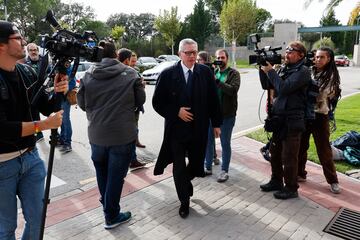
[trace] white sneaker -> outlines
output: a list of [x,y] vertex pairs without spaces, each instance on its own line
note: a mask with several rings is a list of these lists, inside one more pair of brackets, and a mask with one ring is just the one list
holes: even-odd
[[218,176],[217,181],[219,182],[223,182],[227,181],[229,177],[227,171],[226,173],[223,169]]
[[341,190],[338,183],[332,183],[331,185],[330,183],[330,188],[331,192],[336,193],[334,194],[338,194],[342,191]]
[[204,173],[205,171],[205,176],[213,175],[212,174],[212,169],[209,169],[205,168]]

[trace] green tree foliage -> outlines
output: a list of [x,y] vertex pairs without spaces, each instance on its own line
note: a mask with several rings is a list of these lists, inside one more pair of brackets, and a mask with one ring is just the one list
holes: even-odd
[[[331,39],[335,45],[336,48],[339,48],[340,53],[341,52],[343,51],[342,47],[344,38],[344,32],[331,32],[327,33],[323,33],[323,36],[331,38]],[[323,17],[320,21],[320,25],[323,26],[339,26],[341,25],[339,20],[335,18],[335,13],[333,9],[331,9],[327,16]]]
[[235,41],[238,43],[244,43],[248,35],[256,29],[256,23],[257,9],[254,1],[250,0],[228,0],[224,5],[220,17],[220,28],[222,34],[228,42]]
[[320,34],[318,33],[304,33],[302,34],[301,35],[301,40],[305,45],[307,49],[308,50],[312,50],[312,45],[313,47],[314,43],[320,39]]
[[256,32],[259,33],[264,32],[266,28],[270,25],[270,21],[272,17],[271,13],[266,10],[262,8],[259,8],[255,11],[257,11],[256,16]]
[[125,31],[125,28],[121,26],[114,26],[111,30],[111,36],[112,36],[114,40],[119,41],[122,37]]
[[318,49],[318,48],[326,46],[327,47],[332,48],[330,49],[335,49],[335,45],[333,41],[332,42],[331,38],[325,37],[315,42],[312,48],[313,49]]
[[178,10],[177,7],[171,7],[171,11],[164,10],[162,16],[160,12],[160,14],[155,20],[155,27],[160,33],[166,41],[167,46],[171,46],[172,52],[173,55],[174,53],[174,41],[181,31],[181,27],[180,18],[177,13]]
[[190,37],[197,41],[199,49],[204,49],[204,45],[206,40],[210,35],[213,31],[212,32],[213,28],[211,20],[212,17],[209,10],[205,9],[205,4],[203,0],[197,0],[193,13],[188,16],[185,21],[184,30],[187,37]]
[[209,9],[210,11],[214,12],[217,17],[219,17],[223,6],[227,1],[228,0],[204,0],[206,5]]
[[106,24],[112,28],[115,26],[124,26],[125,30],[123,37],[123,41],[129,41],[132,39],[138,40],[145,39],[148,37],[152,36],[154,31],[154,27],[155,15],[148,13],[144,13],[139,15],[131,14],[120,13],[118,14],[114,14],[109,17]]
[[75,31],[79,31],[83,29],[84,29],[84,24],[90,21],[91,20],[95,20],[95,11],[92,7],[88,6],[85,6],[85,5],[81,3],[74,2],[69,4],[63,3],[59,3],[54,11],[56,18],[63,23],[64,23],[68,26],[68,30]]
[[104,22],[98,20],[82,19],[79,21],[83,23],[81,24],[79,24],[78,31],[82,34],[86,31],[94,31],[96,34],[99,40],[103,39],[110,36],[111,34],[111,30],[109,26]]
[[25,0],[17,1],[13,1],[7,1],[8,21],[14,22],[19,28],[26,39],[30,42],[38,40],[38,34],[50,30],[50,27],[46,24],[42,24],[41,19],[45,16],[48,9],[52,9],[61,0],[31,0],[23,1]]

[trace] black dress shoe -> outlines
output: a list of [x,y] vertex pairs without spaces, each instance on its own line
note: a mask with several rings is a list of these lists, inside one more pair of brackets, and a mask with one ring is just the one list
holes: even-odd
[[285,188],[281,190],[276,192],[273,194],[275,198],[280,199],[284,199],[282,200],[293,198],[297,198],[298,196],[298,192],[296,191],[289,191],[289,190]]
[[182,218],[186,218],[189,214],[189,201],[185,202],[182,202],[180,207],[179,210],[179,214]]
[[271,179],[268,183],[260,185],[261,190],[265,192],[276,191],[278,191],[282,189],[283,188],[283,184],[282,183],[277,181],[273,179]]

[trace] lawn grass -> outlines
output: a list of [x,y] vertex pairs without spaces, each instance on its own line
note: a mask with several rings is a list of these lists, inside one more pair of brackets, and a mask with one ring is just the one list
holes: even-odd
[[[360,132],[360,94],[357,94],[340,100],[336,110],[335,115],[337,130],[330,135],[330,140],[332,141],[343,135],[347,132],[351,130],[358,132]],[[261,142],[266,143],[268,139],[267,133],[262,129],[260,129],[245,135],[247,136]],[[313,139],[311,136],[310,141],[310,147],[308,151],[308,159],[314,162],[319,163],[319,161]],[[356,167],[345,162],[341,161],[342,162],[335,162],[337,171],[344,173],[349,170],[356,169]]]
[[239,68],[250,68],[254,66],[250,65],[249,66],[248,60],[237,60],[236,63],[236,67]]

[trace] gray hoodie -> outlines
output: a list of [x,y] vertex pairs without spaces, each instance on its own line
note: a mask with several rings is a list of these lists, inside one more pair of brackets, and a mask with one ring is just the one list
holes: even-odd
[[113,58],[103,58],[101,62],[94,65],[85,73],[84,77],[80,83],[80,87],[77,95],[77,99],[79,107],[86,112],[88,123],[88,135],[90,143],[102,146],[110,146],[127,144],[135,140],[137,135],[136,128],[135,115],[134,110],[139,106],[143,105],[145,101],[145,91],[137,72],[133,69],[121,63],[117,60]]

